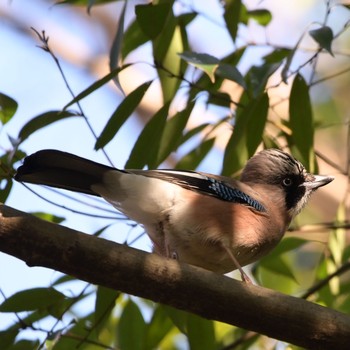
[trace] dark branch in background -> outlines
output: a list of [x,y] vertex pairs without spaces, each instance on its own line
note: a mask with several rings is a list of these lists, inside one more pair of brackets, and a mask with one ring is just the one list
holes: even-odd
[[43,266],[69,274],[87,282],[100,285],[162,303],[197,314],[203,317],[227,323],[303,347],[311,349],[346,349],[350,342],[350,317],[333,310],[293,297],[252,285],[248,285],[221,275],[172,260],[168,260],[156,255],[143,252],[99,238],[91,236],[57,225],[52,224],[5,206],[0,205],[0,250],[24,261],[30,266]]

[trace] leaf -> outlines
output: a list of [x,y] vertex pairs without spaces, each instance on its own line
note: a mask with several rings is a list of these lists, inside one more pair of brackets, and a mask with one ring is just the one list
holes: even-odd
[[120,292],[103,286],[98,286],[97,289],[95,302],[94,323],[95,329],[98,335],[105,328],[105,324],[109,319],[112,312],[115,306],[116,300],[120,294]]
[[290,54],[292,50],[287,48],[280,48],[274,50],[270,53],[263,57],[264,62],[269,64],[274,63],[279,63],[285,59]]
[[164,128],[162,136],[159,144],[157,160],[156,162],[157,166],[163,162],[166,158],[182,144],[183,131],[186,127],[187,123],[195,104],[194,102],[190,102],[185,109],[179,112],[168,120]]
[[[110,59],[109,64],[111,72],[112,71],[118,68],[119,68],[119,62],[123,40],[124,32],[124,24],[127,2],[125,0],[122,10],[121,14],[118,21],[118,25],[115,37],[112,43],[112,44],[109,57]],[[113,79],[114,82],[123,95],[125,96],[124,90],[123,90],[119,80],[119,75],[116,75]]]
[[201,317],[193,314],[187,313],[187,334],[189,345],[190,350],[211,350],[216,348],[216,342],[214,329],[214,325],[213,321],[201,318]]
[[285,263],[283,259],[279,256],[278,256],[273,259],[263,260],[260,261],[259,266],[260,268],[264,268],[270,271],[281,275],[289,278],[298,283],[294,275],[292,270],[289,265]]
[[73,117],[77,117],[77,114],[69,111],[49,111],[35,117],[25,124],[19,132],[18,138],[22,143],[26,139],[36,131],[55,122],[68,118]]
[[151,168],[156,168],[158,164],[157,165],[157,161],[158,151],[159,147],[164,128],[166,124],[170,102],[168,102],[158,111],[144,127],[133,148],[126,164],[124,168],[142,168],[147,165]]
[[40,309],[46,309],[51,306],[57,303],[62,303],[66,298],[63,294],[52,288],[35,288],[18,292],[13,295],[4,301],[0,306],[0,312],[13,312],[30,311]]
[[[224,160],[222,173],[229,176],[241,169],[249,158],[254,154],[258,146],[262,140],[263,133],[267,119],[269,105],[269,101],[267,93],[264,93],[256,99],[249,101],[248,103],[244,100],[242,104],[246,107],[240,108],[237,112],[234,129],[231,137],[225,149]],[[243,99],[247,95],[243,94]]]
[[148,81],[138,87],[127,96],[120,104],[110,118],[106,125],[101,134],[98,138],[95,145],[95,150],[102,148],[111,141],[116,134],[120,128],[132,113],[141,101],[144,95],[148,89],[152,82],[153,81]]
[[133,51],[140,46],[149,41],[149,37],[144,34],[140,27],[139,22],[136,20],[131,23],[127,29],[124,34],[124,39],[122,43],[121,54],[122,59],[125,59],[128,54]]
[[241,0],[226,0],[225,2],[225,6],[224,19],[229,33],[234,43],[235,43],[237,34],[241,11]]
[[43,212],[31,212],[30,214],[35,216],[43,220],[58,224],[64,221],[66,219],[63,217],[56,216],[54,215],[49,213]]
[[227,79],[235,82],[241,86],[245,89],[246,89],[246,83],[242,75],[236,67],[232,65],[224,63],[220,63],[215,73],[219,76],[225,79]]
[[188,52],[184,52],[179,54],[180,57],[190,64],[206,73],[209,77],[212,82],[216,81],[215,80],[215,71],[218,69],[220,61],[216,57],[203,53]]
[[[0,201],[1,203],[5,203],[11,191],[13,184],[14,183],[10,180],[6,179],[1,179],[0,182]],[[1,162],[0,160],[0,164],[1,166]]]
[[70,106],[78,102],[98,89],[113,79],[123,70],[129,67],[132,64],[127,64],[125,65],[117,68],[113,70],[105,76],[102,78],[96,81],[86,89],[84,90],[80,93],[67,104],[64,106],[63,110],[65,110]]
[[314,133],[312,109],[309,94],[309,89],[305,81],[301,75],[297,74],[293,82],[290,95],[289,108],[289,115],[290,127],[292,131],[292,139],[293,143],[291,146],[293,152],[309,171],[313,172],[313,169],[315,158],[313,150]]
[[152,40],[156,38],[162,31],[165,26],[169,12],[172,8],[172,1],[167,3],[160,3],[155,5],[151,3],[146,5],[136,5],[135,8],[136,19],[138,22],[141,29],[146,36]]
[[198,146],[197,146],[183,157],[176,165],[176,169],[196,169],[201,162],[206,156],[213,147],[213,146],[215,142],[215,138],[211,138],[211,139],[206,140],[203,142]]
[[23,350],[34,349],[38,349],[38,348],[40,344],[39,340],[33,340],[21,339],[12,346],[11,346],[10,350]]
[[5,331],[0,331],[0,348],[2,349],[6,349],[8,348],[14,343],[19,331],[17,330],[11,329],[9,329]]
[[321,27],[321,28],[309,31],[310,36],[319,44],[319,46],[327,51],[333,56],[334,56],[332,50],[331,45],[332,47],[332,42],[334,38],[333,32],[331,28],[327,26],[326,26]]
[[143,340],[146,334],[146,324],[139,308],[130,298],[124,308],[119,321],[117,330],[119,347],[123,350],[126,349],[139,350],[143,349]]
[[18,103],[15,100],[8,96],[4,94],[0,93],[0,121],[2,124],[6,124],[12,117],[16,112],[18,107]]
[[255,9],[257,10],[253,10],[247,11],[247,15],[249,19],[250,18],[254,20],[258,23],[263,26],[267,26],[271,21],[272,19],[272,15],[270,11],[266,9]]
[[157,304],[153,314],[150,322],[147,326],[146,336],[144,349],[158,349],[161,342],[168,333],[172,330],[174,326],[169,317],[167,313],[162,304]]

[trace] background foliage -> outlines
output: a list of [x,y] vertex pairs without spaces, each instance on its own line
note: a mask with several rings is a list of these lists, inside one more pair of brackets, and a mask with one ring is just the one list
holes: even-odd
[[[14,189],[11,177],[35,135],[44,135],[47,129],[77,117],[80,126],[76,130],[76,139],[81,137],[80,130],[86,127],[93,138],[89,148],[99,150],[111,164],[113,151],[118,147],[118,137],[122,129],[137,113],[143,126],[140,132],[134,129],[130,132],[136,135],[125,164],[126,168],[147,168],[168,167],[195,169],[214,162],[221,165],[218,171],[226,175],[237,176],[247,160],[261,147],[276,147],[289,150],[311,171],[321,170],[337,176],[336,184],[320,194],[307,211],[293,224],[291,232],[273,252],[253,267],[252,274],[260,285],[305,298],[346,313],[350,310],[350,283],[348,274],[350,250],[346,243],[348,220],[349,132],[348,98],[349,90],[349,4],[335,1],[324,1],[312,21],[298,30],[295,42],[283,40],[278,43],[270,39],[270,30],[280,13],[268,2],[246,2],[237,0],[215,1],[218,15],[212,16],[197,9],[196,2],[161,0],[150,3],[118,2],[117,26],[110,41],[109,71],[101,74],[77,93],[73,92],[68,71],[51,46],[55,39],[37,27],[32,30],[38,44],[53,60],[52,70],[57,71],[71,96],[60,106],[33,116],[15,133],[8,134],[9,145],[1,148],[0,168],[1,184],[0,201],[5,202]],[[2,292],[1,312],[13,315],[11,324],[0,331],[0,349],[70,349],[77,346],[82,349],[171,349],[175,348],[216,349],[282,347],[277,342],[227,325],[203,319],[184,312],[74,280],[70,277],[56,274],[48,286],[26,289],[9,296]],[[83,106],[86,100],[94,101],[97,92],[113,82],[122,98],[112,112],[94,116]],[[1,90],[0,99],[0,116],[2,135],[7,134],[8,125],[16,123],[17,97]],[[97,214],[94,210],[103,204],[90,204],[79,211],[108,219],[89,232],[109,238],[108,229],[119,230],[115,223],[123,219],[104,207],[104,214]],[[66,0],[58,2],[51,10],[64,5],[71,11],[88,11],[92,21],[100,6],[111,1]],[[218,29],[216,47],[206,48],[207,27],[195,27],[201,17]],[[64,218],[38,211],[35,215],[60,223]],[[125,239],[130,245],[139,237],[135,234]],[[65,136],[60,134],[62,149],[67,150]],[[52,202],[51,194],[47,192],[42,198]],[[66,197],[67,203],[74,203],[72,197]],[[79,197],[85,205],[89,199]],[[40,147],[46,148],[42,140]],[[310,226],[311,221],[319,224]]]

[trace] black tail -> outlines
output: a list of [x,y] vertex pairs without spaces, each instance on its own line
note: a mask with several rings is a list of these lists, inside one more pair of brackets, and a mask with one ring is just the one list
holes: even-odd
[[93,195],[99,195],[91,190],[91,185],[103,182],[103,176],[106,171],[116,169],[88,160],[69,153],[53,150],[42,150],[25,158],[23,165],[19,167],[14,177],[17,181],[50,186]]

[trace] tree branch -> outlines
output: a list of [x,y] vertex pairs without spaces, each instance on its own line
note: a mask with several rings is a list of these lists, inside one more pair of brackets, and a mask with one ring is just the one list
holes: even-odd
[[63,272],[83,280],[162,303],[197,314],[203,317],[227,323],[310,349],[346,349],[350,343],[350,317],[333,310],[317,305],[310,302],[256,286],[243,283],[215,273],[167,259],[93,236],[88,235],[57,225],[45,221],[0,204],[0,251],[16,257],[24,261],[30,266],[42,266]]

